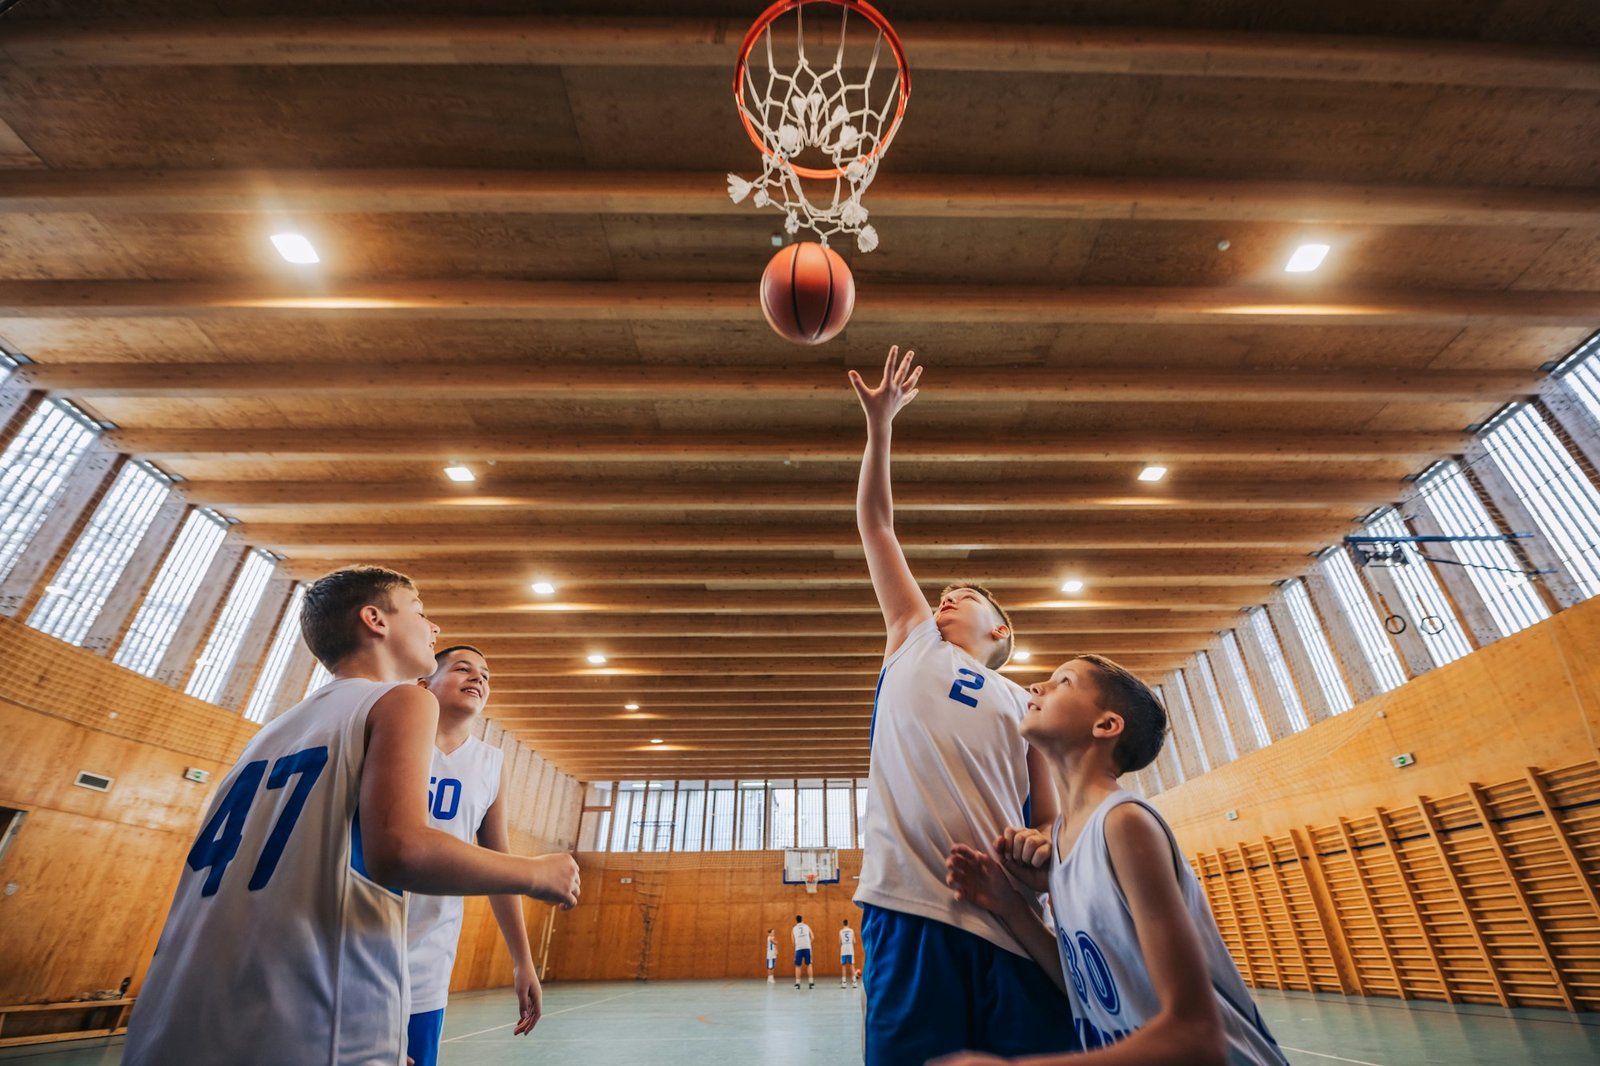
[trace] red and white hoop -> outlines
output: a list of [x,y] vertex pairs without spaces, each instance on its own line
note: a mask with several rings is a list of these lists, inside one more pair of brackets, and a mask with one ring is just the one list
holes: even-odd
[[[763,158],[763,173],[751,181],[729,173],[728,192],[736,203],[751,195],[757,207],[774,206],[785,212],[787,233],[810,228],[824,245],[830,235],[853,233],[862,252],[872,251],[878,240],[860,200],[902,121],[910,95],[910,76],[903,45],[887,19],[865,0],[778,0],[759,16],[744,38],[734,72],[733,90],[741,121]],[[837,38],[829,31],[831,63],[818,67],[807,57],[804,8],[825,3],[841,10]],[[831,182],[831,190],[808,194],[801,181]],[[796,57],[792,67],[777,58],[792,41]],[[892,72],[882,62],[885,47],[895,66]],[[818,166],[801,161],[813,155]]]
[[804,880],[805,889],[808,894],[817,894],[818,874],[814,873],[805,873]]

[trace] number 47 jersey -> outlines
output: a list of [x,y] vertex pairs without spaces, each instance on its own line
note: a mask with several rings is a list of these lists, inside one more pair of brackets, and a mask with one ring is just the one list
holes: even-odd
[[279,1064],[346,1066],[403,1063],[408,1003],[405,897],[366,876],[357,811],[370,707],[395,684],[347,678],[329,683],[261,730],[220,785],[187,858],[160,940],[132,1016],[123,1061],[128,1066]]

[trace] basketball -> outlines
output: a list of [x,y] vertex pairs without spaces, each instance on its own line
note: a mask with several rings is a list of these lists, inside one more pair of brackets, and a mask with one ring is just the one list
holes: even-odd
[[820,345],[836,336],[846,325],[853,309],[854,285],[852,274],[842,258],[831,249],[814,242],[799,242],[781,249],[766,266],[760,286],[761,306],[767,321],[778,334],[795,343]]

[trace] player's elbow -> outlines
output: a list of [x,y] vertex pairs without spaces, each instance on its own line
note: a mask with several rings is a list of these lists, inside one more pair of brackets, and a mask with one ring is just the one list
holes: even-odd
[[1228,1045],[1223,1027],[1214,1010],[1188,1017],[1176,1016],[1170,1017],[1167,1032],[1169,1045],[1181,1052],[1180,1057],[1171,1061],[1181,1061],[1187,1066],[1225,1066],[1228,1062]]
[[416,832],[393,831],[375,834],[364,843],[365,862],[368,874],[381,884],[405,890],[412,889],[419,875],[426,868],[426,854],[429,850],[425,839],[426,831]]

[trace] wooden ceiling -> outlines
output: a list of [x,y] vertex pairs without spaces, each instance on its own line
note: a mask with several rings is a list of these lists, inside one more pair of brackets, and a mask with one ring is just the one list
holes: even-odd
[[[24,1],[0,24],[0,339],[35,362],[29,377],[116,423],[116,443],[182,477],[189,497],[240,519],[235,535],[278,552],[305,578],[347,561],[383,562],[413,574],[446,640],[480,643],[496,668],[491,715],[578,778],[863,774],[881,631],[850,511],[864,427],[843,371],[878,367],[889,343],[914,346],[929,366],[922,397],[899,420],[896,466],[901,534],[930,595],[950,579],[985,581],[1010,603],[1029,662],[1012,671],[1024,683],[1074,651],[1100,650],[1147,672],[1172,668],[1350,529],[1351,518],[1399,497],[1405,476],[1462,447],[1465,427],[1537,385],[1538,369],[1600,326],[1600,12],[1590,0],[1476,0],[1148,3],[882,3],[905,37],[915,81],[907,120],[866,200],[883,243],[869,256],[842,247],[859,285],[852,325],[825,348],[793,348],[768,332],[754,294],[780,216],[727,201],[723,174],[756,170],[727,90],[737,40],[763,3],[539,3]],[[287,227],[309,235],[324,261],[308,271],[279,261],[266,236]],[[1334,246],[1327,267],[1309,276],[1284,275],[1287,253],[1312,238]],[[1146,461],[1172,468],[1164,483],[1134,481]],[[471,464],[480,480],[456,486],[440,469]]]

